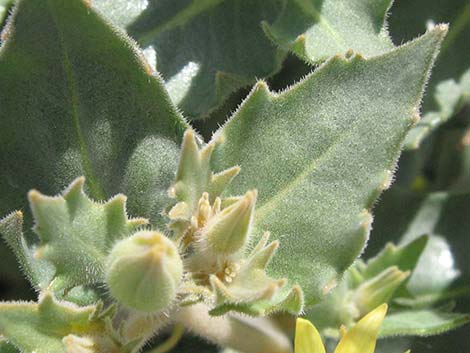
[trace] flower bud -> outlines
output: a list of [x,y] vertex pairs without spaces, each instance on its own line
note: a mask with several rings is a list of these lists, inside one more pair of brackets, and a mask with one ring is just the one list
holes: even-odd
[[354,292],[353,299],[360,313],[361,317],[381,304],[388,302],[394,293],[410,275],[410,271],[401,271],[396,265],[388,268],[374,277],[362,283]]
[[234,253],[241,249],[245,244],[248,238],[257,195],[256,191],[249,191],[240,200],[224,209],[221,212],[214,216],[204,229],[203,233],[205,244],[210,250],[217,254],[225,255]]
[[157,231],[139,231],[130,237],[119,241],[113,248],[107,259],[107,265],[106,282],[112,296],[120,303],[126,307],[140,311],[151,312],[159,311],[167,307],[175,297],[182,278],[183,264],[176,247],[172,241]]

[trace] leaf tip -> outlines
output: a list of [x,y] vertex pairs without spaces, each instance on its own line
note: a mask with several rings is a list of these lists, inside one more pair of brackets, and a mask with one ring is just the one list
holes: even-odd
[[34,189],[33,189],[28,192],[28,199],[31,204],[36,204],[40,202],[41,198],[43,198],[43,196],[38,190]]
[[254,86],[253,90],[254,92],[263,91],[269,92],[269,88],[267,82],[263,80],[259,80]]

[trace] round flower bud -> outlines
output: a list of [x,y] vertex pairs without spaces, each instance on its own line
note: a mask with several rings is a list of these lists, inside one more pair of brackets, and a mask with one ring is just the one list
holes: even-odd
[[151,312],[159,311],[168,306],[175,297],[182,278],[183,270],[183,264],[176,247],[172,241],[159,232],[153,231],[139,231],[130,237],[117,242],[108,256],[107,264],[106,282],[112,296],[121,304],[129,308],[140,311]]

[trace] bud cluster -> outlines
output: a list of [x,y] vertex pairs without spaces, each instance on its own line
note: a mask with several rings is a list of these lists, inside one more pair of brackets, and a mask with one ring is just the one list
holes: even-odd
[[303,297],[299,286],[289,287],[286,279],[274,279],[269,277],[265,270],[279,245],[277,240],[268,244],[269,233],[265,233],[250,252],[250,242],[257,195],[257,190],[249,190],[243,196],[224,198],[220,195],[240,170],[239,166],[214,174],[210,168],[210,161],[216,141],[200,149],[195,133],[189,129],[184,136],[180,161],[174,185],[169,189],[169,195],[177,201],[166,213],[170,221],[168,227],[172,235],[171,239],[156,231],[142,230],[116,243],[108,256],[106,282],[111,295],[125,307],[137,311],[151,313],[162,311],[173,303],[187,305],[200,301],[213,304],[212,314],[216,315],[235,310],[254,315],[283,310],[297,314],[303,307]]
[[[215,174],[210,170],[210,158],[217,142],[213,141],[200,150],[194,131],[188,130],[184,136],[180,161],[175,183],[169,193],[177,202],[168,212],[170,223],[169,227],[173,232],[185,261],[186,281],[185,294],[191,303],[198,300],[210,301],[215,305],[212,314],[221,314],[231,309],[257,315],[276,310],[287,310],[297,314],[301,309],[304,301],[301,290],[296,286],[289,288],[285,279],[272,279],[267,275],[265,270],[279,245],[277,241],[268,244],[269,232],[262,236],[257,246],[250,251],[250,242],[254,236],[252,230],[257,194],[257,190],[250,190],[242,196],[223,198],[222,193],[239,172],[240,167],[234,167]],[[188,190],[197,189],[199,197],[196,201]]]

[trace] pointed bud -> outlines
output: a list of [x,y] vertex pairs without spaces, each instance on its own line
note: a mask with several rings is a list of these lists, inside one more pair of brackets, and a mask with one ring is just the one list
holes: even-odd
[[153,312],[160,311],[169,305],[176,295],[182,278],[183,264],[176,247],[172,241],[160,233],[153,231],[139,231],[130,237],[119,241],[113,248],[107,259],[107,267],[106,282],[112,296],[120,303],[126,307],[140,311]]
[[388,268],[369,280],[364,282],[354,291],[353,300],[356,304],[361,317],[383,303],[387,303],[390,299],[396,290],[410,275],[410,271],[403,272],[396,266]]
[[238,201],[232,205],[224,209],[212,218],[203,231],[203,235],[205,243],[210,250],[217,254],[232,254],[243,248],[248,238],[256,201],[257,191],[249,191]]
[[213,175],[211,179],[210,189],[211,200],[218,196],[222,194],[225,189],[238,174],[241,170],[239,166],[235,166],[219,173]]

